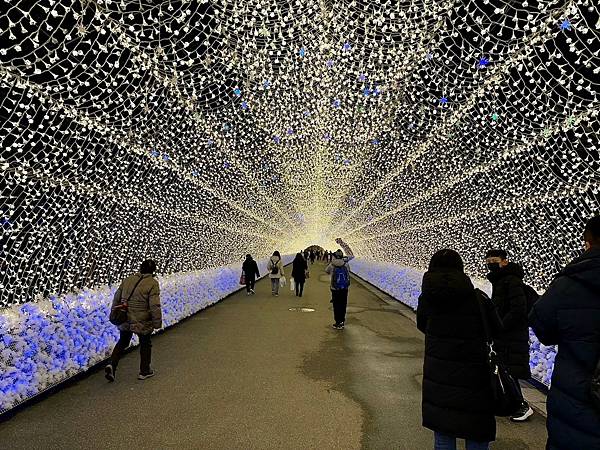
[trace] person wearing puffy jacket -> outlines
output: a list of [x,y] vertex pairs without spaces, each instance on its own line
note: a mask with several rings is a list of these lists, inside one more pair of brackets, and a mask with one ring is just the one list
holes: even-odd
[[305,283],[306,279],[306,274],[308,270],[308,266],[307,262],[304,258],[301,253],[297,253],[297,254],[293,262],[293,266],[291,275],[295,283],[295,292],[297,297],[302,297]]
[[[497,309],[503,324],[503,329],[495,338],[495,348],[510,374],[517,380],[528,380],[531,376],[530,368],[528,313],[528,304],[523,281],[524,275],[523,269],[520,265],[508,260],[507,251],[500,249],[491,249],[486,252],[486,261],[489,272],[487,277],[493,287],[492,300]],[[534,412],[521,393],[521,406],[509,417],[512,422],[522,422],[527,420]]]
[[269,261],[267,265],[267,269],[269,272],[269,277],[271,281],[272,293],[273,296],[279,296],[280,279],[285,276],[284,269],[281,257],[279,251],[275,251]]
[[595,406],[592,399],[591,386],[592,375],[600,359],[600,215],[588,220],[584,234],[585,252],[565,267],[555,278],[547,290],[534,305],[529,316],[529,323],[541,343],[548,346],[558,345],[547,404],[548,450],[600,450],[600,409]]
[[450,249],[443,249],[433,255],[422,282],[422,292],[419,298],[417,312],[417,327],[425,336],[425,349],[422,390],[422,425],[434,432],[434,450],[456,449],[456,438],[466,439],[466,450],[487,450],[496,436],[496,425],[493,407],[493,398],[482,314],[481,301],[490,324],[496,324],[492,319],[493,304],[478,294],[471,281],[464,271],[464,265],[459,253]]
[[245,280],[246,285],[247,295],[255,295],[255,290],[254,290],[256,279],[260,277],[259,269],[257,264],[250,254],[247,254],[244,262],[242,268],[244,274]]
[[105,377],[111,382],[115,381],[116,371],[120,358],[129,345],[134,332],[138,337],[140,344],[140,368],[138,379],[143,380],[154,376],[154,372],[151,366],[151,335],[154,329],[160,329],[162,325],[162,315],[160,301],[160,293],[158,281],[152,276],[156,270],[156,263],[152,260],[146,260],[141,264],[140,271],[124,280],[115,293],[112,304],[112,308],[118,307],[127,301],[127,321],[119,326],[120,338],[113,350],[110,362],[105,368]]

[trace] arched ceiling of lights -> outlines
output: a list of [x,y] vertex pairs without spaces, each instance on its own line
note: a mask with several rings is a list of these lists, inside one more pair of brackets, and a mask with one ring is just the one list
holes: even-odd
[[599,6],[593,1],[352,1],[272,0],[208,1],[3,0],[0,22],[2,215],[1,300],[3,305],[77,287],[114,281],[148,255],[157,258],[164,272],[191,270],[237,261],[247,251],[263,257],[276,248],[287,253],[313,243],[330,248],[339,237],[361,256],[423,268],[431,254],[443,245],[459,249],[473,272],[479,271],[481,254],[490,244],[508,247],[542,286],[580,243],[581,223],[596,210],[598,187]]

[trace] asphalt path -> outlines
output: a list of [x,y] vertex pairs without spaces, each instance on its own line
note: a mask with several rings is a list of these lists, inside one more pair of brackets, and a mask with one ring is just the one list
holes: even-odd
[[[278,298],[271,296],[269,280],[257,283],[257,295],[249,297],[240,292],[153,338],[153,362],[157,375],[143,382],[136,379],[139,360],[138,351],[127,354],[120,364],[116,383],[107,383],[100,370],[22,411],[0,425],[0,449],[9,449],[404,449],[432,449],[433,433],[421,426],[420,406],[423,351],[423,338],[401,305],[387,300],[371,288],[354,279],[350,290],[347,325],[344,331],[333,330],[328,277],[319,263],[314,264],[302,298],[298,298],[286,287]],[[546,434],[543,416],[535,415],[529,423],[513,424],[504,419],[498,419],[498,438],[491,448],[495,450],[544,449]]]

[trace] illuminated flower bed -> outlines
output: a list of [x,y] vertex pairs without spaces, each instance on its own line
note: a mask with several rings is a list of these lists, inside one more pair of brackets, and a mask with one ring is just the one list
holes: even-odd
[[[24,401],[106,359],[118,339],[118,329],[108,322],[109,311],[116,286],[112,286],[54,297],[42,302],[17,305],[0,312],[0,412],[4,412]],[[160,278],[162,312],[164,329],[171,326],[185,318],[217,302],[240,288],[239,281],[242,263],[223,267],[194,272],[175,274]],[[262,274],[267,274],[266,259],[258,262]],[[290,263],[294,256],[283,256],[285,264]]]

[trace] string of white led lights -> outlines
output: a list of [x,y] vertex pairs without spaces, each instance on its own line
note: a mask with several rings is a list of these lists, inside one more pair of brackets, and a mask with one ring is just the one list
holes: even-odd
[[[547,0],[531,3],[457,1],[225,1],[221,2],[100,0],[5,2],[0,23],[2,87],[0,102],[2,151],[0,165],[7,181],[2,190],[2,284],[23,286],[0,295],[1,305],[29,301],[32,297],[118,278],[148,251],[156,257],[165,273],[231,263],[248,251],[262,258],[275,249],[290,253],[315,242],[331,249],[339,236],[363,257],[421,267],[436,247],[453,246],[463,253],[471,272],[476,270],[484,246],[504,246],[527,265],[538,286],[543,286],[571,250],[582,222],[594,212],[597,204],[599,7],[589,0]],[[147,227],[153,230],[137,246],[131,236]]]

